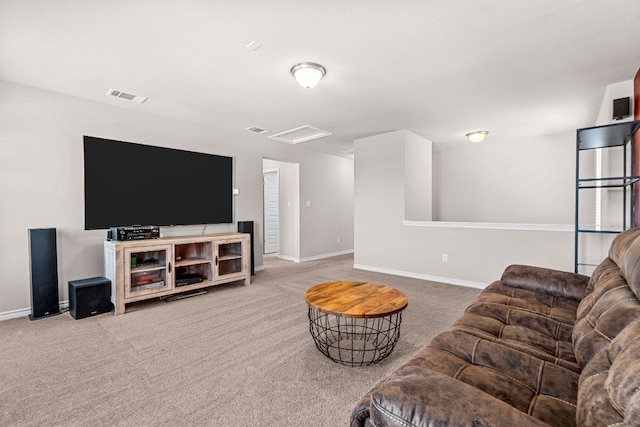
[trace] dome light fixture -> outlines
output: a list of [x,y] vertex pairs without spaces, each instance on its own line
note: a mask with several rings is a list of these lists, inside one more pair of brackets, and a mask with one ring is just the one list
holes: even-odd
[[290,72],[300,86],[306,89],[310,89],[316,86],[325,75],[326,71],[324,67],[318,64],[310,62],[303,62],[293,66],[290,71]]
[[476,143],[482,142],[486,137],[489,132],[484,130],[480,131],[475,131],[467,133],[466,135],[471,142]]

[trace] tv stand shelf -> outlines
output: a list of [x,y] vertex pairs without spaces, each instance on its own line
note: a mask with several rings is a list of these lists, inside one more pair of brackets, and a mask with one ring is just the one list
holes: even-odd
[[[171,237],[149,240],[121,241],[104,241],[105,275],[112,282],[112,301],[115,307],[115,315],[123,314],[127,303],[179,293],[236,281],[244,281],[245,286],[250,284],[249,255],[250,235],[245,233],[224,233],[207,235]],[[197,282],[179,283],[180,277],[197,277]]]

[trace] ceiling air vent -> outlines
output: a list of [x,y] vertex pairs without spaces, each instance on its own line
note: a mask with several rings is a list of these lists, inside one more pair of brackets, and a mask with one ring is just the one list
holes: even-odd
[[263,134],[271,132],[270,130],[266,129],[256,126],[251,126],[247,128],[245,128],[246,130],[260,134]]
[[120,91],[113,89],[109,89],[109,90],[106,95],[110,95],[119,98],[139,103],[143,103],[147,101],[148,97],[137,95],[131,94],[126,92]]
[[303,126],[282,132],[269,136],[268,138],[292,144],[297,144],[313,140],[332,135],[334,133],[307,125],[303,125]]

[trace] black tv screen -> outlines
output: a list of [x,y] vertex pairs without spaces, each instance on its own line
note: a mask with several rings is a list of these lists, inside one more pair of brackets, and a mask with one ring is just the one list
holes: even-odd
[[84,171],[85,229],[105,229],[116,226],[149,225],[167,226],[172,225],[232,223],[233,166],[231,157],[194,152],[84,136]]

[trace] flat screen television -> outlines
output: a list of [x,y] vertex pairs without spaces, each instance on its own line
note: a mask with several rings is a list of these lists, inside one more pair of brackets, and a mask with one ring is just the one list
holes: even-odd
[[84,136],[84,172],[85,230],[106,229],[117,226],[148,225],[162,226],[231,223],[233,215],[233,163],[231,157],[208,154]]

